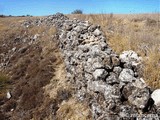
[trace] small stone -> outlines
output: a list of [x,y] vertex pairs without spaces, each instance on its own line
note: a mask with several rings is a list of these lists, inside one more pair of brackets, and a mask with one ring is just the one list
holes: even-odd
[[128,105],[123,105],[119,107],[121,108],[120,109],[119,116],[122,118],[126,118],[126,119],[123,120],[129,120],[127,118],[130,117],[130,115],[136,113],[136,112],[133,107],[132,107]]
[[117,74],[118,75],[121,73],[122,69],[121,67],[114,67],[113,72]]
[[80,26],[78,26],[74,28],[75,31],[80,32],[84,29]]
[[12,51],[15,52],[16,51],[16,47],[12,48]]
[[22,54],[27,51],[27,46],[25,47],[23,47],[19,49],[19,52]]
[[135,86],[135,87],[143,89],[143,88],[147,87],[146,83],[145,82],[141,77],[140,79],[136,79],[136,80],[132,82],[133,86]]
[[100,81],[88,81],[88,89],[87,87],[88,91],[100,92],[104,94],[106,90],[107,86],[104,82]]
[[110,73],[110,77],[109,75],[106,79],[106,83],[109,84],[115,84],[119,83],[119,81],[117,75],[114,73]]
[[87,29],[91,32],[93,32],[97,27],[98,26],[92,25]]
[[104,69],[96,69],[93,73],[93,77],[94,75],[95,80],[102,79],[102,80],[105,79],[106,75],[107,77],[108,72]]
[[35,34],[33,38],[33,40],[36,40],[40,35],[39,34]]
[[71,31],[72,30],[72,26],[70,25],[66,25],[65,28],[67,31]]
[[98,29],[97,29],[92,33],[96,36],[98,36],[102,34],[102,32]]
[[7,94],[6,98],[9,99],[11,98],[11,96],[10,92],[7,92]]
[[114,66],[118,66],[120,63],[119,58],[116,56],[112,56],[111,59]]

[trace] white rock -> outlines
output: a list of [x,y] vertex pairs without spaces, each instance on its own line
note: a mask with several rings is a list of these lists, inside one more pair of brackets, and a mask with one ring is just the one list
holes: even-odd
[[100,78],[104,79],[107,74],[108,74],[105,69],[96,69],[93,73],[93,75],[96,80]]
[[12,51],[15,52],[16,51],[16,47],[12,48]]
[[74,29],[75,31],[80,32],[83,30],[82,26],[76,26]]
[[97,29],[92,33],[97,36],[98,36],[102,34],[100,30],[98,29]]
[[130,69],[125,68],[127,69],[123,69],[119,76],[120,81],[125,82],[132,82],[132,80],[135,80],[134,73],[134,72]]
[[147,85],[143,79],[144,78],[139,78],[141,79],[136,79],[133,83],[132,81],[133,86],[137,87],[142,89],[146,87]]
[[10,92],[7,92],[7,94],[6,98],[9,99],[11,98],[11,96]]
[[131,66],[136,66],[141,62],[142,58],[138,56],[139,55],[135,52],[131,50],[127,51],[124,51],[119,57],[122,63],[123,62],[129,64],[133,65]]
[[97,91],[98,92],[105,93],[105,91],[107,87],[107,86],[104,82],[100,81],[89,81],[88,84],[88,89],[87,87],[88,91],[92,91],[96,92]]
[[158,89],[152,92],[154,93],[151,94],[151,98],[154,100],[154,104],[158,107],[160,107],[160,89]]
[[40,35],[39,34],[35,34],[33,38],[35,41]]

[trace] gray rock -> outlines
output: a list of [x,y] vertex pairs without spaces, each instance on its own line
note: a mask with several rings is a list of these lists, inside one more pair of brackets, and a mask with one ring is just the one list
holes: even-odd
[[131,112],[131,107],[129,106],[124,106],[124,105],[120,107],[120,111],[119,116],[122,117],[120,118],[129,117],[130,113],[131,114],[130,110]]
[[111,58],[113,65],[116,66],[120,65],[120,61],[118,57],[114,55],[111,57]]
[[83,27],[79,26],[76,26],[74,29],[75,31],[80,32],[83,30]]
[[35,34],[33,38],[33,40],[37,40],[37,39],[40,35],[39,34]]
[[93,32],[97,27],[98,26],[92,25],[87,29],[91,32]]
[[117,88],[113,86],[108,85],[101,81],[92,81],[94,82],[89,81],[88,84],[88,91],[99,92],[103,94],[106,101],[109,103],[112,101],[116,100],[114,99],[119,99],[120,97],[119,96],[120,94]]
[[93,103],[91,107],[92,109],[92,113],[93,119],[97,119],[100,115],[100,113],[101,115],[103,111],[101,110],[101,106],[99,104]]
[[119,57],[121,61],[122,62],[128,65],[134,66],[137,67],[141,62],[142,58],[138,56],[138,54],[131,50],[129,51],[124,51]]
[[97,29],[92,33],[96,36],[98,36],[102,34],[102,32],[98,29]]
[[123,101],[128,100],[128,97],[133,93],[131,92],[137,88],[131,84],[133,83],[128,83],[127,85],[123,85],[123,87],[121,89],[121,93]]
[[145,81],[141,78],[137,79],[131,83],[133,84],[132,85],[138,88],[142,89],[148,86],[146,85]]
[[120,72],[121,74],[122,68],[120,67],[114,67],[113,72],[117,74],[119,77]]
[[66,25],[65,28],[67,31],[71,31],[72,29],[72,25]]
[[88,84],[88,88],[86,88],[90,91],[98,92],[105,93],[106,88],[107,86],[104,82],[100,81],[89,81]]
[[128,101],[133,105],[134,105],[138,108],[140,109],[144,109],[146,106],[150,97],[150,93],[148,88],[141,89],[137,88],[138,89],[133,90],[131,95],[128,97]]
[[96,80],[100,80],[98,79],[103,80],[105,79],[105,78],[108,74],[108,72],[104,69],[96,69],[93,73],[93,75],[95,79]]
[[124,82],[125,83],[131,82],[136,79],[134,76],[134,72],[130,69],[124,68],[126,69],[123,69],[119,76],[120,81]]
[[119,83],[119,81],[118,76],[114,73],[110,73],[110,74],[106,79],[106,83],[109,84],[115,84]]

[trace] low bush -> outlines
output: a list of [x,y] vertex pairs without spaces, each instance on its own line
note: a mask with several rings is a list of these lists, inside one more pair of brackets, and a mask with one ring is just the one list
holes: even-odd
[[83,11],[79,9],[75,10],[71,13],[74,14],[83,14]]

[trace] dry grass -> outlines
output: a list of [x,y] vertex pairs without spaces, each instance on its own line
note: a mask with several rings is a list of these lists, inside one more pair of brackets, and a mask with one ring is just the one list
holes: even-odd
[[10,80],[9,76],[4,73],[0,72],[0,105],[2,100],[3,101],[6,97],[6,94],[8,88],[9,90]]
[[60,106],[57,112],[57,120],[91,120],[90,112],[87,105],[80,103],[77,101],[76,100],[76,99],[71,98],[70,100],[66,102],[64,101]]
[[[61,54],[57,46],[57,40],[55,40],[54,36],[57,31],[55,27],[44,26],[32,26],[25,29],[19,25],[24,21],[24,18],[0,18],[0,52],[8,54],[7,52],[16,46],[16,51],[13,55],[10,60],[10,67],[8,67],[4,71],[8,73],[11,77],[12,86],[11,89],[12,95],[13,97],[9,100],[5,99],[6,95],[6,91],[3,91],[3,96],[0,97],[0,103],[2,103],[2,106],[0,106],[0,112],[2,109],[6,113],[0,113],[0,119],[9,119],[6,117],[10,116],[13,119],[17,119],[21,118],[25,120],[31,119],[35,120],[44,119],[52,120],[52,119],[57,117],[57,119],[62,117],[61,115],[65,110],[65,106],[62,106],[63,101],[66,101],[71,108],[66,107],[66,110],[69,110],[69,115],[67,113],[63,113],[67,116],[63,116],[64,120],[69,118],[67,117],[72,116],[72,119],[78,119],[82,118],[81,116],[77,115],[73,112],[74,108],[78,110],[78,107],[83,110],[89,109],[82,103],[77,103],[75,99],[73,101],[71,94],[73,94],[74,90],[71,85],[67,82],[66,78],[66,74],[65,67]],[[18,44],[14,42],[17,37],[21,40],[25,39],[29,42],[35,35],[38,35],[37,40],[32,44],[24,43],[19,40]],[[22,48],[26,48],[22,53],[17,51]],[[6,76],[1,76],[3,83],[6,79]],[[71,101],[75,104],[71,106],[71,102],[68,103],[67,101]],[[6,44],[5,50],[1,45]],[[0,56],[0,62],[4,60]],[[88,115],[82,116],[87,119]],[[14,109],[14,111],[10,112],[11,109]],[[18,24],[15,22],[18,21]],[[21,114],[26,113],[23,115]]]
[[0,73],[0,91],[6,88],[8,83],[10,79],[7,75],[1,72]]
[[91,22],[92,23],[100,25],[103,31],[106,35],[108,39],[108,42],[112,49],[118,54],[125,50],[130,50],[130,49],[135,51],[144,58],[144,62],[145,66],[143,70],[143,76],[145,80],[151,87],[156,88],[160,88],[160,56],[160,22],[159,15],[158,13],[156,14],[136,14],[116,15],[109,14],[89,15],[67,15],[71,18],[78,18],[82,20],[87,20]]

